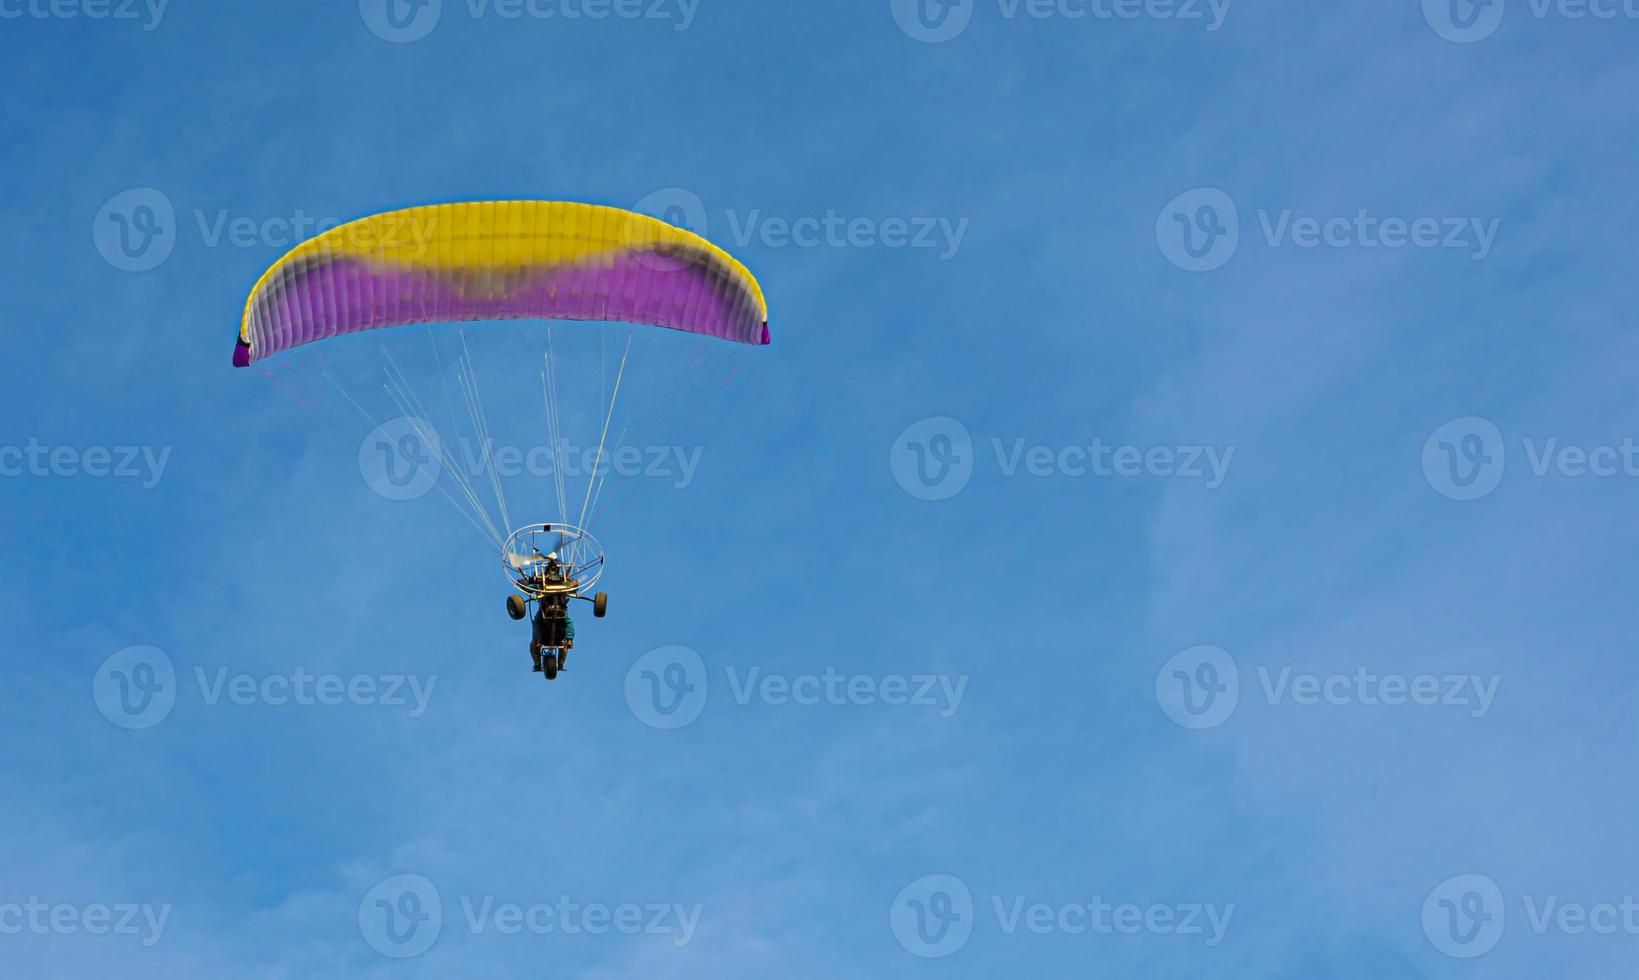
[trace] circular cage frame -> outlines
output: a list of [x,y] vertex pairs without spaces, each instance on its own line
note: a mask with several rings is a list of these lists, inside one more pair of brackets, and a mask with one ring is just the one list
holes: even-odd
[[[525,525],[512,532],[503,545],[501,557],[504,570],[510,585],[516,590],[533,599],[558,594],[579,595],[594,586],[603,575],[605,560],[603,547],[587,530],[564,523],[545,522]],[[524,569],[534,567],[552,553],[561,554],[568,580],[561,586],[543,587],[531,577],[522,574]],[[556,546],[544,551],[540,546],[542,538],[549,538]]]

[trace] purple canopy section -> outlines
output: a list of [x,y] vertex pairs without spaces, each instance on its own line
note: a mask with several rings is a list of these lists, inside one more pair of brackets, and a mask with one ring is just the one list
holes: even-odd
[[702,252],[645,250],[622,253],[610,261],[544,268],[445,271],[390,265],[354,257],[318,257],[295,265],[261,285],[249,312],[249,345],[241,338],[233,355],[237,368],[306,343],[377,328],[424,323],[482,320],[555,319],[627,322],[670,328],[750,345],[767,345],[772,341],[760,302],[733,273]]

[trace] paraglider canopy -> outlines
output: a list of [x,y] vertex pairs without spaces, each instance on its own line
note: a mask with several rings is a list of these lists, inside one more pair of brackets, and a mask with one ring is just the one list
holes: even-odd
[[700,236],[648,216],[616,208],[568,202],[506,201],[435,205],[388,212],[338,226],[296,247],[264,273],[248,297],[234,354],[234,364],[241,367],[289,349],[333,337],[379,328],[423,323],[542,318],[636,323],[675,329],[744,344],[769,344],[768,309],[759,283],[741,263]]

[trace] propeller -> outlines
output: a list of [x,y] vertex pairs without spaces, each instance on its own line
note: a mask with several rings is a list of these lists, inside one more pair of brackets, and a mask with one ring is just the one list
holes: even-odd
[[531,555],[522,555],[514,553],[508,553],[507,559],[510,566],[517,570],[522,570],[544,562],[546,558],[538,553]]
[[[549,554],[563,557],[569,539],[562,530],[553,531],[553,525],[547,524],[527,538],[519,538],[516,544],[530,548],[533,554],[521,554],[515,551],[508,552],[507,557],[508,562],[514,569],[521,570],[545,563]],[[544,553],[536,542],[539,536],[556,535],[556,544],[550,551]]]

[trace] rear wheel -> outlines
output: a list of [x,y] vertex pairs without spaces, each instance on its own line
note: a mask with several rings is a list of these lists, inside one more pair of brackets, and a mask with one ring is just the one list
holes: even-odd
[[507,611],[510,617],[515,620],[523,620],[527,614],[527,608],[525,600],[517,594],[508,595],[506,602]]
[[594,614],[596,618],[605,618],[607,610],[607,595],[603,592],[597,592],[594,597]]

